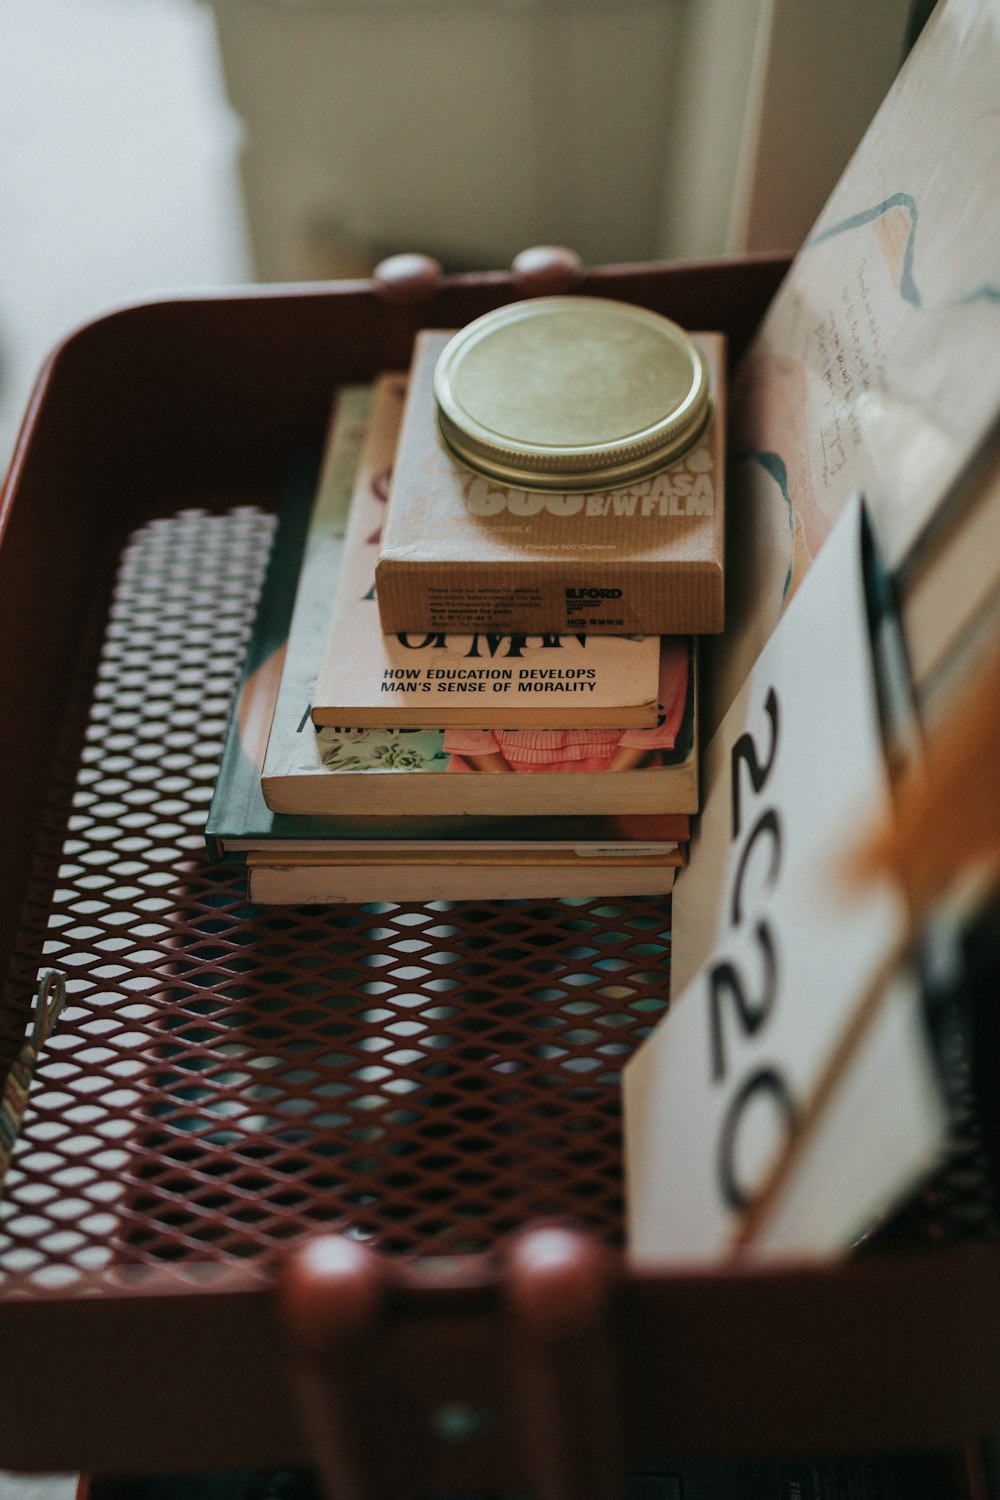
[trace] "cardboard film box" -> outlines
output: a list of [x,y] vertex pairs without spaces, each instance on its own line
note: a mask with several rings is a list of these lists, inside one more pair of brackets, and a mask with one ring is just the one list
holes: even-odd
[[584,632],[591,634],[688,634],[721,632],[724,613],[725,339],[718,333],[694,334],[707,359],[713,405],[708,425],[693,446],[664,471],[621,488],[593,493],[542,493],[513,488],[470,469],[452,455],[439,434],[433,388],[433,369],[451,334],[427,330],[418,335],[376,571],[376,592],[383,631],[388,633],[425,631]]

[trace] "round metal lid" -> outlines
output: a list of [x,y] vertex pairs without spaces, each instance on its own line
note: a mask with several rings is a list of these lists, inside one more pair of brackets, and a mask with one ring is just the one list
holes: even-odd
[[616,300],[554,295],[511,304],[483,316],[459,331],[444,349],[436,367],[434,384],[441,435],[457,457],[470,466],[515,487],[558,491],[612,488],[666,467],[700,435],[710,410],[707,368],[698,346],[678,324],[653,312]]

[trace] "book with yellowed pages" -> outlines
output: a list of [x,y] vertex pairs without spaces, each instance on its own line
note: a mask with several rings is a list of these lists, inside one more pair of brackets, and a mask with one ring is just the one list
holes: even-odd
[[652,726],[657,719],[660,638],[653,636],[590,636],[582,632],[515,634],[486,631],[462,635],[442,631],[383,634],[374,590],[376,561],[403,410],[404,377],[392,376],[376,382],[369,428],[356,475],[331,616],[329,576],[304,574],[297,610],[330,620],[310,708],[315,726],[430,728],[506,725],[543,727]]
[[669,894],[676,870],[684,862],[682,847],[652,855],[591,855],[533,848],[470,852],[465,859],[444,845],[386,860],[379,852],[368,857],[349,852],[296,859],[254,851],[247,858],[248,896],[254,903],[299,905],[373,902],[496,900]]
[[983,658],[1000,634],[1000,428],[977,455],[946,498],[923,547],[901,572],[896,584],[914,691],[926,725],[947,719],[955,692],[980,672]]
[[314,729],[303,701],[295,734],[276,734],[280,697],[260,779],[264,801],[275,812],[318,815],[421,815],[528,816],[693,813],[698,805],[696,657],[691,640],[664,636],[661,642],[658,723],[650,729],[528,729]]

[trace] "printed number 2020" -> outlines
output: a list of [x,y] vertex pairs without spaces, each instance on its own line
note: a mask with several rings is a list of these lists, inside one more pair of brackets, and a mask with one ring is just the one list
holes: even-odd
[[[764,756],[751,732],[741,735],[731,750],[732,842],[741,844],[735,861],[728,925],[735,931],[742,926],[750,892],[756,883],[772,890],[781,875],[784,838],[781,812],[773,803],[763,807],[743,837],[743,786],[746,778],[754,800],[765,790],[777,759],[781,720],[779,699],[772,686],[763,705],[770,727],[769,745]],[[765,915],[754,922],[755,973],[747,974],[746,966],[725,958],[712,965],[707,973],[709,1013],[711,1076],[713,1085],[729,1089],[732,1082],[727,1041],[735,1026],[736,1040],[760,1035],[774,1011],[780,988],[780,961],[778,943],[771,923]],[[778,1130],[788,1137],[795,1131],[796,1107],[783,1073],[772,1063],[761,1063],[736,1082],[724,1112],[716,1150],[717,1183],[724,1202],[733,1211],[744,1212],[753,1201],[753,1188],[744,1181],[739,1165],[741,1138],[751,1114],[765,1109],[774,1114]]]

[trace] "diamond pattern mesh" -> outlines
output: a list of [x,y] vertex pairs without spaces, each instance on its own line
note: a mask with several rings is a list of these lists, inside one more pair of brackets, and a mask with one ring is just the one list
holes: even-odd
[[[291,1239],[321,1224],[408,1258],[483,1249],[529,1218],[568,1214],[616,1243],[621,1231],[619,1068],[667,1006],[670,898],[262,908],[247,904],[243,869],[207,863],[202,830],[275,521],[268,512],[244,505],[221,515],[191,509],[150,523],[132,536],[121,557],[96,668],[65,713],[66,730],[0,1021],[0,1046],[8,1058],[18,1049],[40,965],[66,974],[67,1006],[43,1053],[0,1207],[0,1288],[68,1285],[92,1269],[266,1264]],[[949,1164],[877,1240],[936,1243],[997,1235],[997,1205],[968,1089]]]
[[82,760],[63,755],[47,824],[66,833],[44,838],[12,979],[8,1015],[27,1007],[40,953],[67,976],[67,1008],[43,1055],[4,1193],[0,1230],[0,1277],[60,1286],[106,1264],[264,1262],[291,1238],[321,1223],[410,1257],[483,1248],[529,1217],[566,1213],[617,1239],[621,1213],[618,1069],[666,1005],[670,901],[644,900],[257,908],[247,904],[243,870],[206,863],[202,833],[233,692],[273,531],[270,514],[244,506],[219,516],[193,509],[146,525],[131,538],[121,559],[91,701],[66,728],[71,747],[86,716]]

